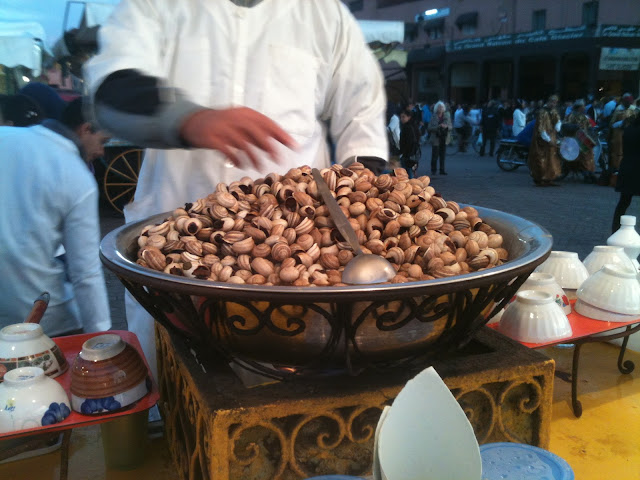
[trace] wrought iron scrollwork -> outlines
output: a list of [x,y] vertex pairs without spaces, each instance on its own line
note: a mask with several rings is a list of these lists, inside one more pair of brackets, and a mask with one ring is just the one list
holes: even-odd
[[[412,296],[392,300],[318,303],[306,302],[246,301],[199,297],[157,290],[121,279],[125,286],[152,316],[172,333],[188,337],[193,343],[193,349],[209,352],[212,346],[225,358],[251,371],[279,379],[292,378],[310,374],[323,375],[328,371],[341,368],[353,374],[372,366],[384,368],[406,364],[464,346],[489,319],[488,309],[493,302],[506,303],[527,277],[528,272],[515,278],[468,290],[462,290],[436,295]],[[273,359],[252,357],[256,343]],[[291,349],[300,352],[292,364],[285,352]],[[379,338],[377,346],[371,347],[371,337]],[[402,346],[405,340],[411,344],[407,349]]]

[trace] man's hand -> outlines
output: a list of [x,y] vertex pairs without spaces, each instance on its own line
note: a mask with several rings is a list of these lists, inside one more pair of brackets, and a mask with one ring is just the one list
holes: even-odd
[[290,148],[297,148],[296,142],[279,126],[273,121],[261,113],[246,107],[240,107],[220,110],[204,109],[189,116],[182,125],[180,132],[182,138],[193,148],[203,148],[217,150],[230,159],[236,166],[240,166],[239,152],[244,152],[249,158],[256,169],[260,169],[260,160],[251,146],[255,147],[266,152],[274,161],[278,161],[274,144],[269,140],[273,139]]

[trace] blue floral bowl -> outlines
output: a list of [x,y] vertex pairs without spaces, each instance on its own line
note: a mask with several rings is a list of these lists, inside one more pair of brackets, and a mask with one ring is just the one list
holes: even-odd
[[9,371],[4,376],[4,381],[0,386],[0,433],[5,433],[44,426],[55,424],[63,421],[70,413],[70,404],[68,396],[60,384],[45,375],[44,370],[38,367],[24,367]]

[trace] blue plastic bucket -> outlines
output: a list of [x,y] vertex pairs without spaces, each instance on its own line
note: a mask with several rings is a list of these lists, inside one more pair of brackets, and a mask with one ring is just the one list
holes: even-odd
[[502,442],[486,444],[479,447],[482,461],[482,480],[574,480],[574,473],[568,463],[560,457],[546,450],[534,446],[523,444]]

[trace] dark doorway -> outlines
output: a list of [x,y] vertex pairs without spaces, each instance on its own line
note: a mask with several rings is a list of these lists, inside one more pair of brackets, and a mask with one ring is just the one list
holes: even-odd
[[589,65],[590,67],[589,57],[585,54],[570,54],[563,59],[562,66],[562,83],[559,90],[560,98],[566,100],[574,100],[580,98],[584,98],[588,92],[589,76]]
[[550,95],[557,92],[557,88],[555,84],[555,60],[551,57],[542,57],[532,58],[523,57],[520,61],[520,97],[529,100],[535,100],[546,99]]

